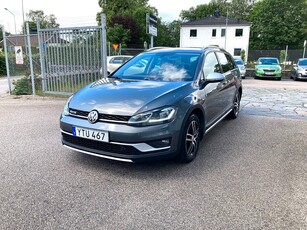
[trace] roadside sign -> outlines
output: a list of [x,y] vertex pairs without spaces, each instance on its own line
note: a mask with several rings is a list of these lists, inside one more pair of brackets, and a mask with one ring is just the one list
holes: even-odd
[[157,25],[158,21],[157,16],[150,14],[147,13],[146,16],[146,33],[151,35],[153,36],[157,36]]
[[116,52],[117,50],[119,45],[117,44],[112,44],[113,47]]
[[23,56],[22,47],[23,46],[15,46],[15,54],[16,64],[20,65],[24,64]]

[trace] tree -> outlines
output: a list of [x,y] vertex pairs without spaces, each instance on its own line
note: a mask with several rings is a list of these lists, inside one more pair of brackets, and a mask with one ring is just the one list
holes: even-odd
[[119,24],[114,24],[114,26],[109,29],[107,36],[108,41],[109,41],[113,44],[119,44],[121,43],[124,48],[126,46],[126,42],[130,39],[130,31],[129,29],[125,29],[123,25]]
[[232,1],[229,5],[229,17],[237,19],[247,20],[253,5],[248,2],[250,1],[246,0],[232,0]]
[[[37,26],[36,23],[38,19],[40,22],[40,27],[43,28],[58,28],[59,26],[60,25],[56,22],[57,18],[53,14],[47,15],[46,16],[42,10],[30,10],[29,13],[26,14],[27,20],[28,24],[29,22],[29,27],[30,31],[36,31]],[[23,25],[23,32],[25,27]]]
[[307,4],[305,0],[286,0],[282,1],[276,0],[262,0],[255,4],[252,10],[249,18],[252,23],[251,32],[251,40],[250,45],[251,49],[283,49],[287,45],[292,48],[296,48],[300,47],[303,40],[307,38],[307,33],[306,29],[307,25]]
[[180,28],[182,21],[178,20],[174,20],[174,21],[170,23],[164,22],[160,22],[160,20],[159,19],[158,28],[158,35],[154,41],[155,45],[158,46],[177,47],[181,44],[179,44],[180,38]]
[[219,11],[220,15],[226,15],[225,4],[224,6],[221,2],[223,1],[215,2],[217,1],[213,1],[208,4],[202,4],[195,7],[192,7],[188,10],[182,10],[180,14],[180,17],[182,21],[191,21],[201,19],[207,17],[208,17],[214,14],[214,12]]
[[[107,18],[107,33],[110,33],[110,28],[114,28],[115,26],[122,25],[124,29],[129,30],[130,32],[130,38],[126,41],[127,45],[130,45],[143,47],[143,42],[145,41],[149,42],[149,37],[146,33],[146,26],[145,19],[146,13],[149,13],[157,15],[157,10],[153,7],[148,4],[148,0],[126,0],[108,1],[107,4],[103,4],[103,0],[99,0],[99,4],[102,9],[97,15],[97,20],[100,24],[101,17],[101,13],[105,13]],[[111,30],[113,32],[116,30]]]
[[190,21],[200,19],[214,15],[215,12],[218,12],[220,16],[227,16],[233,18],[239,19],[246,20],[250,12],[253,5],[254,4],[250,4],[248,0],[233,0],[230,2],[225,1],[227,0],[213,0],[208,4],[202,4],[195,7],[192,7],[188,10],[182,10],[180,14],[181,20],[186,21]]

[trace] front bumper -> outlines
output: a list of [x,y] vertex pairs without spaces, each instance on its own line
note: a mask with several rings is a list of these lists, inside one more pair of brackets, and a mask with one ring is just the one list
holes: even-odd
[[[170,123],[152,126],[140,127],[131,126],[123,124],[100,122],[91,125],[87,120],[69,116],[62,116],[60,122],[62,137],[62,144],[66,147],[87,154],[109,159],[123,161],[134,162],[171,157],[176,154],[177,150],[179,135],[179,129],[174,129],[178,126],[176,120]],[[76,126],[88,129],[98,130],[102,130],[109,133],[109,141],[107,142],[98,141],[74,136],[72,130],[72,126]]]
[[307,79],[307,71],[303,72],[298,72],[296,75],[298,79]]
[[280,71],[269,72],[263,71],[255,71],[255,75],[256,77],[271,78],[281,78],[282,76],[282,72]]

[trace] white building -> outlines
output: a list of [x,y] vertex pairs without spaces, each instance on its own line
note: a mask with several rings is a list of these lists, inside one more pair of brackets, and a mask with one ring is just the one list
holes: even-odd
[[180,36],[180,47],[203,47],[211,45],[217,45],[223,48],[233,55],[236,56],[240,56],[241,49],[245,51],[245,58],[249,57],[248,56],[248,52],[250,32],[250,23],[246,21],[231,18],[211,16],[203,19],[192,21],[186,22],[181,25]]

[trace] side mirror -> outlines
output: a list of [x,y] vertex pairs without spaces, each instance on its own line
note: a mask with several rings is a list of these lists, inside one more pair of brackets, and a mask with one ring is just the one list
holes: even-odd
[[211,83],[215,83],[222,82],[224,79],[225,81],[225,78],[223,74],[219,73],[211,73],[206,77],[205,81],[203,81],[201,85],[201,89],[205,88],[205,86]]

